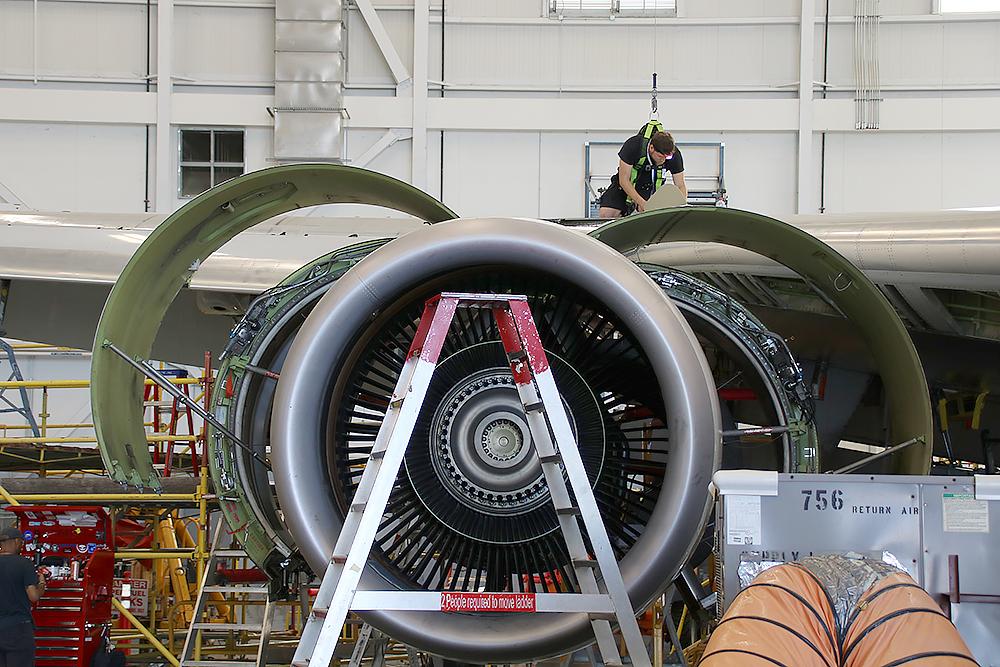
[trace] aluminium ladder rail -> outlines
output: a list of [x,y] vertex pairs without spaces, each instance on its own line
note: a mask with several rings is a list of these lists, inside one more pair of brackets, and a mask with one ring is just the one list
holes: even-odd
[[[220,519],[216,527],[210,554],[199,589],[192,618],[179,660],[180,667],[265,667],[267,650],[271,633],[274,610],[274,604],[269,593],[268,585],[261,586],[250,584],[217,585],[208,583],[214,572],[219,561],[230,559],[245,559],[249,557],[244,550],[236,548],[223,548],[219,545],[224,520]],[[261,623],[216,623],[208,621],[211,593],[240,595],[265,600]],[[256,654],[252,659],[227,659],[200,655],[203,636],[242,631],[259,632],[259,641]],[[231,608],[234,612],[239,600],[233,599]]]
[[[604,664],[623,665],[609,620],[617,621],[633,666],[651,667],[625,585],[545,353],[525,295],[443,293],[428,300],[343,526],[292,662],[292,667],[329,667],[344,623],[351,609],[441,610],[441,592],[358,591],[358,586],[451,323],[458,308],[489,308],[495,317],[535,447],[580,588],[581,594],[532,593],[536,611],[588,613]],[[583,519],[595,556],[589,555],[576,517]],[[575,506],[563,476],[563,467],[576,500]],[[601,574],[607,593],[601,593],[596,575]]]

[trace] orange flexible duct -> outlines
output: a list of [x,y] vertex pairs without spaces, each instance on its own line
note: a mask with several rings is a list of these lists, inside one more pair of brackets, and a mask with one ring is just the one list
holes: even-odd
[[889,574],[872,587],[856,610],[855,615],[849,624],[843,641],[844,667],[905,664],[908,659],[921,667],[969,666],[977,664],[954,626],[928,594],[905,572]]
[[737,596],[713,634],[699,665],[703,667],[876,667],[917,664],[921,667],[966,667],[977,664],[955,628],[930,597],[905,573],[881,563],[838,556],[812,557],[766,570]]

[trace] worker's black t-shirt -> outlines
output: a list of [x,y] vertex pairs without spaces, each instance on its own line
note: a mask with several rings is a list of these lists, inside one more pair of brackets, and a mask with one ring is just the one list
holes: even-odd
[[31,604],[26,591],[27,587],[38,583],[36,571],[32,561],[19,555],[8,554],[0,556],[0,631],[19,624],[32,621],[31,610]]
[[[653,193],[653,161],[647,156],[646,164],[642,167],[637,175],[635,186],[637,191],[644,199],[648,199]],[[621,148],[618,154],[622,161],[630,165],[635,165],[642,156],[642,146],[643,138],[639,135],[635,135],[627,140]],[[680,149],[675,147],[673,155],[666,160],[661,168],[673,174],[684,172],[683,158]],[[612,187],[620,187],[617,172],[612,178]]]

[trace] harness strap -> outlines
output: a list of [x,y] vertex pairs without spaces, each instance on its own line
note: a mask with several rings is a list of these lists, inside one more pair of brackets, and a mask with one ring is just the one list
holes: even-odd
[[[641,132],[642,139],[640,150],[640,157],[632,167],[630,176],[630,180],[634,187],[637,181],[639,173],[646,165],[648,161],[648,151],[651,138],[654,133],[659,131],[663,131],[663,125],[657,120],[653,119],[646,123]],[[662,167],[654,167],[654,191],[663,185],[665,181]],[[630,197],[626,197],[627,203],[634,203]]]

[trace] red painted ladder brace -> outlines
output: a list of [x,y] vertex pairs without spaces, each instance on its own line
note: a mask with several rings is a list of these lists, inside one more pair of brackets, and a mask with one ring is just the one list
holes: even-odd
[[[617,621],[633,666],[650,667],[650,661],[609,539],[525,296],[489,294],[443,293],[428,300],[372,450],[292,662],[293,667],[329,667],[347,614],[352,610],[453,610],[456,605],[466,610],[495,611],[494,605],[516,611],[588,613],[602,658],[607,665],[623,665],[609,620]],[[582,592],[578,594],[445,593],[430,591],[364,591],[357,588],[453,317],[458,308],[490,308],[494,314],[547,484]],[[592,559],[584,543],[577,517],[582,519],[595,553]],[[574,507],[562,473],[563,465],[577,503]],[[608,591],[603,594],[597,584],[598,570]]]

